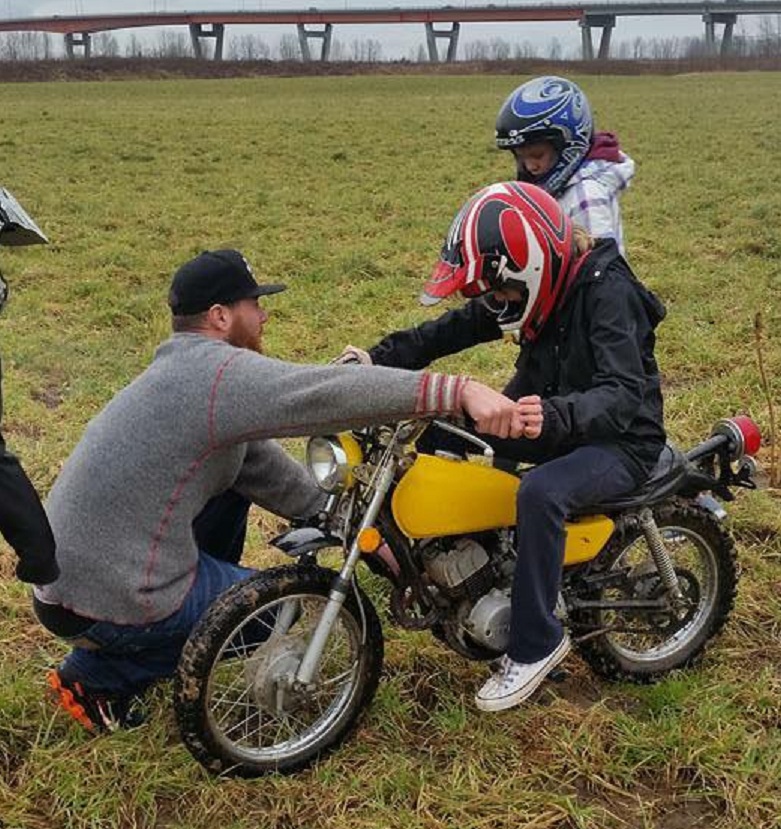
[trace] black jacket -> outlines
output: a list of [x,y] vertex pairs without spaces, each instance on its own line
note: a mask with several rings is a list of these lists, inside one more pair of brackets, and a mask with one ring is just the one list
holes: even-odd
[[[48,520],[35,489],[15,456],[6,450],[5,443],[0,434],[0,532],[17,554],[19,561],[16,568],[16,575],[22,581],[35,584],[48,584],[58,579],[59,571],[55,556],[55,543]],[[0,419],[2,416],[2,393],[0,389]],[[0,384],[2,379],[0,371]]]
[[[638,483],[652,470],[665,441],[659,374],[654,354],[655,329],[666,313],[660,301],[636,279],[612,240],[602,239],[587,256],[562,307],[547,322],[535,342],[523,347],[516,363],[516,372],[504,391],[512,399],[536,393],[544,399],[543,435],[536,441],[523,440],[529,460],[537,461],[562,455],[581,445],[602,445],[619,451],[627,460]],[[503,336],[494,314],[480,298],[417,327],[388,335],[369,351],[374,364],[420,370],[436,359]]]

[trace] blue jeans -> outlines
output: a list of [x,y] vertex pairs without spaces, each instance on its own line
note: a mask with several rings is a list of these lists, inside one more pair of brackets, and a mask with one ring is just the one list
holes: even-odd
[[100,621],[93,624],[77,638],[94,643],[95,648],[75,647],[58,669],[65,680],[81,682],[86,690],[119,695],[141,694],[155,682],[173,675],[182,649],[192,629],[215,598],[230,586],[255,574],[254,570],[215,559],[204,553],[200,553],[195,581],[181,607],[169,617],[148,625],[124,625]]

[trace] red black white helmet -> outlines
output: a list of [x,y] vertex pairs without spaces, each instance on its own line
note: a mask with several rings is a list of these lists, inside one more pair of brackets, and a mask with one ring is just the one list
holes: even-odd
[[440,260],[434,268],[420,298],[423,304],[432,305],[458,291],[465,297],[476,297],[495,290],[510,289],[520,290],[527,299],[516,322],[523,342],[534,340],[554,309],[565,297],[574,277],[572,223],[553,198],[538,186],[514,181],[494,184],[482,189],[464,204],[452,222],[440,255]]

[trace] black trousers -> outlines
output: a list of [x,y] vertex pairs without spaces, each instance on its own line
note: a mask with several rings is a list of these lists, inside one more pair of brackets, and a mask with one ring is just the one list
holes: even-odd
[[246,537],[248,513],[251,502],[234,490],[227,490],[209,501],[193,522],[193,531],[198,549],[217,559],[238,565],[242,555]]
[[17,458],[6,450],[4,442],[0,435],[0,532],[19,557],[16,572],[17,577],[23,581],[34,584],[47,584],[57,579],[59,571],[55,558],[55,543],[49,523],[37,493]]

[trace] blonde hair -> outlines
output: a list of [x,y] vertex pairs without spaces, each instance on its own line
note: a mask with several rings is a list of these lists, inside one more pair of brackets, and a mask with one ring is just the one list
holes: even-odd
[[576,256],[581,256],[594,248],[594,238],[584,228],[577,224],[573,224],[573,245]]

